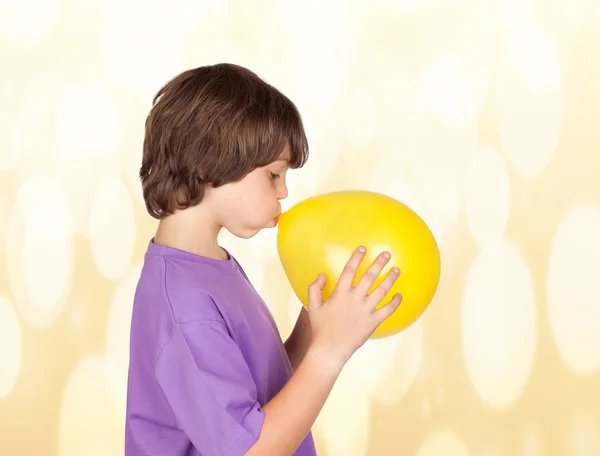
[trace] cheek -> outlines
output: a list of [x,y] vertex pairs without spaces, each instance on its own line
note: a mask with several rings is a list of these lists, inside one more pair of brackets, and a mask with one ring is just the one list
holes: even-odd
[[247,206],[253,206],[256,214],[263,218],[266,214],[268,216],[277,210],[277,206],[278,204],[276,188],[273,182],[270,180],[266,184],[259,189],[261,190],[256,192],[254,200],[251,205]]
[[263,213],[272,211],[272,208],[277,205],[277,200],[275,191],[271,188],[267,188],[260,192],[257,196],[253,204],[258,212],[262,212]]
[[235,189],[235,198],[241,209],[244,213],[250,216],[254,213],[254,217],[263,218],[265,214],[268,215],[277,210],[278,201],[277,196],[277,182],[272,180],[269,176],[256,175],[253,179],[249,179],[246,184]]

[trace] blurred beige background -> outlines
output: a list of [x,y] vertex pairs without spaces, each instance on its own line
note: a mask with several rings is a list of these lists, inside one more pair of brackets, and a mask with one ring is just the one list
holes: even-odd
[[[410,205],[429,223],[441,246],[444,272],[436,298],[420,321],[398,336],[367,343],[346,368],[313,430],[321,455],[512,456],[600,456],[600,4],[595,0],[467,0],[205,1],[77,0],[0,0],[0,455],[101,456],[122,455],[129,320],[133,293],[145,248],[157,225],[144,211],[138,178],[144,120],[153,96],[163,82],[186,68],[227,60],[250,67],[289,95],[303,112],[312,149],[309,165],[291,175],[288,206],[312,194],[338,189],[360,188],[384,192]],[[273,229],[245,242],[223,235],[223,242],[239,258],[275,315],[285,338],[300,309],[277,259]]]

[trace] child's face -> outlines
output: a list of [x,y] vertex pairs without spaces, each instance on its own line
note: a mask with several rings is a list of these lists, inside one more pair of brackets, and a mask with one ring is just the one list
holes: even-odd
[[282,209],[279,201],[287,197],[286,174],[288,170],[289,149],[286,147],[278,159],[267,166],[255,169],[238,182],[227,184],[221,187],[209,190],[212,209],[220,223],[233,234],[242,238],[249,238],[255,235],[262,229],[276,226],[276,219],[280,214]]

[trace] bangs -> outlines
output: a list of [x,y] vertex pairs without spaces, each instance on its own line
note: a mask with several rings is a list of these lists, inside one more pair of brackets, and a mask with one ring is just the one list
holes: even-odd
[[289,162],[289,168],[296,169],[303,167],[308,160],[309,148],[307,139],[301,116],[297,108],[289,99],[282,95],[273,96],[273,92],[265,90],[264,97],[258,96],[253,103],[253,108],[247,117],[248,127],[245,131],[248,139],[247,148],[244,155],[252,156],[254,166],[261,167],[278,160],[285,147],[289,146],[290,153]]

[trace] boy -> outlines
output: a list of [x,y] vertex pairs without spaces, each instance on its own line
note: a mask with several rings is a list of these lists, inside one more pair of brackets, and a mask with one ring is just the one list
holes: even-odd
[[321,302],[325,278],[321,273],[310,287],[309,311],[303,309],[289,339],[284,344],[265,304],[249,282],[241,266],[229,252],[217,244],[218,234],[223,227],[240,238],[250,238],[263,228],[275,227],[281,210],[279,201],[287,196],[285,181],[287,169],[301,167],[307,159],[308,149],[300,115],[289,99],[245,68],[225,63],[188,70],[167,83],[157,94],[147,120],[140,177],[148,213],[160,220],[156,235],[150,240],[135,297],[131,327],[125,452],[127,456],[150,455],[187,456],[290,455],[316,455],[311,428],[345,362],[401,303],[399,295],[379,310],[374,309],[400,274],[395,267],[370,295],[368,291],[390,258],[384,251],[354,287],[353,280],[365,251],[359,247],[352,256],[329,300]]

